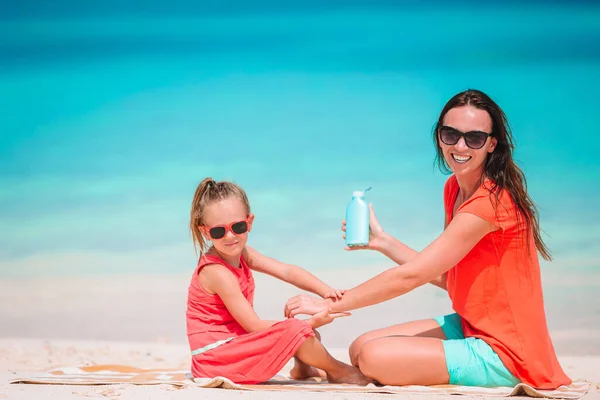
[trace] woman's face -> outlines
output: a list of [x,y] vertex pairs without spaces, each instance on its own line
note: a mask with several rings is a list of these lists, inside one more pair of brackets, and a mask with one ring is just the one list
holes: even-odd
[[492,132],[492,121],[487,111],[467,105],[453,108],[447,112],[443,120],[443,125],[438,132],[438,142],[442,150],[443,155],[449,167],[457,176],[471,174],[475,172],[483,174],[483,167],[488,154],[493,152],[497,143],[497,139],[488,135]]

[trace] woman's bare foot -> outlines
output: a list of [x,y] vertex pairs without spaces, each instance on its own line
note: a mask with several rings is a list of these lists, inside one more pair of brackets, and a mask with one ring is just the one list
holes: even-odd
[[293,367],[290,372],[290,377],[294,380],[300,380],[307,379],[313,377],[325,378],[327,377],[324,371],[321,370],[308,365],[297,358],[295,358],[295,363]]
[[353,384],[363,386],[373,382],[372,380],[368,378],[356,367],[345,364],[340,362],[340,367],[335,371],[327,374],[327,378],[328,382],[333,383],[340,383]]

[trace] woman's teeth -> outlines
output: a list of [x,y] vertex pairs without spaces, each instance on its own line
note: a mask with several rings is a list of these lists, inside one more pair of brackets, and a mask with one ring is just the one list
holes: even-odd
[[471,156],[458,156],[454,154],[452,154],[452,156],[457,163],[462,163],[466,162],[471,159]]

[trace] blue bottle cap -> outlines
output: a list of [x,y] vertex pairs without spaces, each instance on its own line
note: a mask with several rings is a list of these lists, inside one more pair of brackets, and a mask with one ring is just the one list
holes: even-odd
[[364,195],[364,191],[355,191],[352,193],[352,197],[363,197]]

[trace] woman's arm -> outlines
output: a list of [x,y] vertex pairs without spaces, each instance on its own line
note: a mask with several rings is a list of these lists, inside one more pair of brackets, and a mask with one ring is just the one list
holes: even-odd
[[[370,249],[378,251],[399,265],[403,265],[416,257],[419,252],[411,248],[387,233],[383,229],[378,221],[371,204],[369,204],[370,214],[370,238],[368,246],[356,248],[359,249]],[[446,290],[446,275],[442,274],[428,282],[445,290]],[[342,224],[342,229],[345,233],[345,220]],[[444,229],[447,227],[447,219],[445,216]]]
[[286,315],[291,316],[303,313],[311,314],[326,308],[333,312],[348,311],[380,303],[402,295],[441,276],[460,261],[484,236],[497,228],[482,218],[472,214],[462,213],[455,217],[442,234],[421,252],[403,265],[387,270],[358,286],[346,292],[341,300],[334,302],[328,299],[322,300],[313,300],[300,296],[290,299],[286,305]]
[[[384,238],[380,247],[373,249],[377,250],[400,266],[405,264],[416,257],[419,253],[419,252],[411,248],[387,233],[384,233]],[[428,282],[447,291],[446,284],[446,273],[444,273]]]
[[309,272],[297,266],[291,264],[287,264],[261,254],[256,250],[247,246],[243,254],[250,268],[259,272],[265,273],[279,279],[291,284],[303,290],[305,290],[323,297],[336,291],[334,289]]

